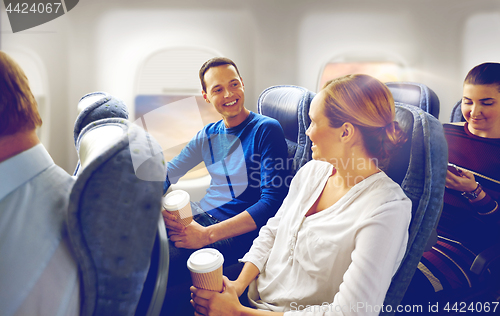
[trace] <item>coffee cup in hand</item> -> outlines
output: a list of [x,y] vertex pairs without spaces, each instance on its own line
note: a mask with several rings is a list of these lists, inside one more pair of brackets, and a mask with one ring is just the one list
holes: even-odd
[[193,285],[198,288],[213,291],[222,292],[223,288],[223,280],[222,276],[223,274],[222,267],[224,260],[223,256],[217,249],[209,248],[205,248],[192,253],[187,262],[187,266],[191,273]]
[[181,190],[174,190],[163,197],[163,208],[175,216],[176,220],[185,226],[189,225],[192,221],[193,217],[190,202],[190,198],[189,194],[185,191]]

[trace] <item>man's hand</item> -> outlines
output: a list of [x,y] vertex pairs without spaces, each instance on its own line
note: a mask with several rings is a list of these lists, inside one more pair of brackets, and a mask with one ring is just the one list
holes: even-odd
[[184,227],[182,233],[178,230],[172,230],[169,234],[170,240],[174,242],[176,247],[181,248],[195,249],[199,249],[211,243],[209,233],[209,229],[200,225],[196,221],[192,221],[188,226]]
[[162,210],[162,214],[165,224],[169,237],[173,234],[183,233],[185,228],[184,225],[176,221],[176,217],[169,212],[170,211]]
[[222,316],[238,316],[243,308],[239,301],[237,292],[232,282],[228,280],[228,278],[224,276],[223,278],[224,286],[223,292],[221,293],[199,289],[193,286],[190,288],[192,298],[191,303],[195,309],[195,316],[209,316],[213,315]]

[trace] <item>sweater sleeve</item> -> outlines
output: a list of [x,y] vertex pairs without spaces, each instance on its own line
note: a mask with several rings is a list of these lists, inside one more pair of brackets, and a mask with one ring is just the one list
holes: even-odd
[[271,217],[275,215],[288,192],[288,190],[292,176],[290,175],[287,158],[287,147],[284,136],[283,130],[277,121],[273,120],[265,124],[261,125],[255,136],[258,141],[258,150],[259,154],[251,158],[258,163],[260,174],[260,198],[258,202],[247,208],[248,213],[251,215],[258,228],[262,227],[267,221]]
[[167,170],[166,179],[164,183],[164,192],[165,194],[171,184],[175,184],[183,176],[190,170],[197,165],[203,160],[202,151],[203,144],[207,139],[205,129],[203,129],[196,134],[196,135],[182,150],[177,156],[167,163]]

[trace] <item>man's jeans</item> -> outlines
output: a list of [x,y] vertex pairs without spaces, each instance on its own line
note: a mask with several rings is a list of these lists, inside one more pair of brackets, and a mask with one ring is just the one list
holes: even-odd
[[[169,241],[169,271],[167,285],[167,291],[162,311],[162,315],[183,315],[190,306],[190,293],[189,288],[192,284],[190,274],[187,268],[187,261],[190,255],[198,249],[193,249],[177,248],[172,241]],[[237,237],[221,240],[206,246],[203,248],[216,248],[224,255],[224,269],[230,266],[234,267],[243,256],[250,249],[253,235],[256,237],[259,233],[254,231]],[[191,202],[192,211],[194,215],[193,220],[205,227],[211,226],[220,222],[209,214],[203,211],[198,202]]]

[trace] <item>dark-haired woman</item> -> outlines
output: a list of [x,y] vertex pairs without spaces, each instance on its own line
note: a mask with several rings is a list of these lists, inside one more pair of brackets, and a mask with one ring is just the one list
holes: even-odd
[[438,228],[438,241],[431,250],[423,254],[419,267],[405,296],[405,302],[425,301],[430,302],[442,302],[441,308],[450,302],[461,301],[463,297],[463,291],[475,286],[481,286],[481,280],[469,270],[477,254],[500,241],[500,212],[498,206],[500,189],[500,63],[483,63],[470,70],[464,81],[461,109],[466,123],[444,124],[444,129],[449,148],[449,162],[457,167],[450,166],[447,175],[443,209]]
[[[313,160],[300,169],[292,181],[289,193],[276,215],[263,227],[249,252],[240,260],[246,263],[236,282],[225,279],[225,287],[222,294],[191,288],[196,315],[268,315],[269,311],[289,315],[305,313],[309,315],[337,314],[378,315],[392,277],[398,268],[406,249],[411,211],[411,203],[399,186],[378,168],[378,161],[387,157],[395,146],[402,142],[402,133],[394,119],[395,109],[393,98],[387,87],[374,78],[364,75],[349,75],[329,82],[312,102],[309,114],[312,122],[306,133],[312,141]],[[247,287],[250,305],[256,309],[242,306],[237,299]]]

